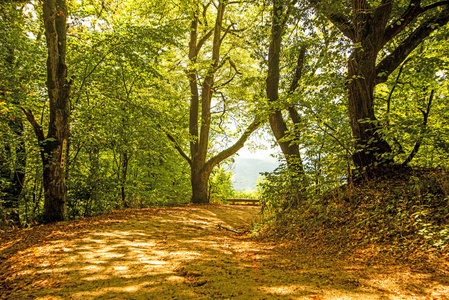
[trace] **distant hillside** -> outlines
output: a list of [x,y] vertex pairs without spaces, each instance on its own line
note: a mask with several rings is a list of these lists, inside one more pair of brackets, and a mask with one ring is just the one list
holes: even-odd
[[261,172],[270,172],[274,170],[278,165],[277,163],[270,160],[257,159],[236,157],[235,160],[235,166],[233,180],[233,187],[237,190],[243,190],[247,189],[254,190],[256,187],[257,180]]

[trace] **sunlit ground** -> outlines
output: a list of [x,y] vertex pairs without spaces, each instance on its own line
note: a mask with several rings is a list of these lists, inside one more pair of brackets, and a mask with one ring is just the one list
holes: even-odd
[[15,266],[8,280],[7,293],[3,294],[5,299],[226,299],[449,299],[449,278],[442,275],[414,272],[404,267],[363,264],[356,259],[341,261],[331,256],[302,253],[281,254],[275,244],[261,243],[219,228],[219,224],[227,228],[242,229],[258,218],[258,207],[235,208],[213,206],[164,209],[157,213],[138,214],[134,218],[120,219],[107,227],[93,226],[83,232],[72,235],[54,231],[52,238],[36,246],[17,253],[10,259]]

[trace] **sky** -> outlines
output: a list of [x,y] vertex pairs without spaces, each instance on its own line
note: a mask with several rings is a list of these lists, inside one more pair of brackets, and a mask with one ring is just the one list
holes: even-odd
[[252,149],[255,148],[247,145],[238,151],[237,155],[233,156],[235,161],[233,173],[234,173],[232,180],[234,189],[239,190],[256,190],[256,184],[261,172],[272,172],[278,165],[278,160],[275,156],[280,152],[276,148],[272,149],[270,148],[271,142],[262,138],[255,139],[251,142],[257,146],[264,145],[266,149]]

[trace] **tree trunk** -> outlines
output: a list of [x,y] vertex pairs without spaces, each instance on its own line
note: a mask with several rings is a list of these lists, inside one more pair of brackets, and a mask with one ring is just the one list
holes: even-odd
[[353,155],[353,161],[356,167],[360,169],[373,167],[377,164],[384,164],[392,162],[390,157],[384,156],[391,152],[391,148],[388,143],[384,140],[379,130],[381,127],[375,116],[374,107],[374,92],[376,76],[376,71],[375,64],[377,56],[377,51],[367,47],[355,49],[350,57],[348,65],[348,82],[347,86],[348,92],[348,107],[351,127],[355,143],[355,151]]
[[193,168],[192,168],[191,172],[191,176],[192,194],[191,203],[202,204],[204,204],[209,203],[208,190],[208,184],[210,173],[210,171],[206,170],[202,170],[198,171]]
[[31,122],[37,135],[41,149],[41,156],[43,164],[43,181],[45,198],[43,220],[45,223],[59,221],[67,220],[67,207],[66,198],[67,194],[65,178],[65,167],[63,153],[67,150],[62,148],[66,144],[70,134],[69,127],[69,118],[70,114],[69,99],[70,82],[67,81],[66,50],[67,9],[65,0],[43,0],[43,15],[48,52],[47,65],[47,86],[50,103],[50,117],[47,137],[44,136],[42,129],[37,123],[30,111],[25,112],[29,121]]
[[[62,147],[58,146],[53,146],[54,151],[43,151],[42,156],[48,156],[50,152],[50,159],[46,158],[42,158],[44,164],[43,171],[43,181],[45,202],[44,203],[44,208],[43,221],[47,223],[59,221],[63,221],[67,219],[66,189],[64,168],[61,168],[59,160],[60,156],[59,151]],[[52,144],[56,145],[56,143]]]
[[[269,121],[271,129],[277,141],[286,160],[288,168],[293,174],[304,175],[303,165],[300,154],[298,144],[293,141],[296,135],[291,133],[283,117],[282,112],[283,107],[279,103],[280,57],[282,38],[285,24],[289,15],[289,11],[284,11],[284,5],[291,5],[290,1],[278,0],[273,0],[271,39],[269,47],[268,64],[268,70],[266,82],[266,91],[268,100],[271,105],[271,111],[269,117]],[[296,110],[292,107],[289,107],[291,117],[297,116]],[[292,88],[296,86],[300,76],[295,76]],[[302,60],[298,64],[298,72],[302,65]],[[300,120],[295,120],[295,123]],[[304,59],[303,54],[302,59]]]
[[[209,68],[201,86],[201,97],[199,93],[196,71],[192,70],[189,72],[189,76],[191,95],[190,111],[189,130],[192,139],[190,144],[191,160],[191,174],[192,194],[191,203],[208,203],[208,179],[210,174],[210,170],[205,170],[209,143],[209,134],[211,123],[211,104],[215,73],[217,69],[220,57],[221,37],[222,22],[225,8],[225,1],[219,1],[213,34],[213,38],[212,55]],[[189,58],[193,65],[196,61],[201,46],[197,40],[198,12],[196,10],[191,26],[189,49]],[[200,120],[200,126],[197,125]],[[207,34],[204,38],[208,38]],[[198,116],[201,112],[201,117]]]
[[122,202],[122,206],[125,208],[129,208],[130,206],[126,199],[126,184],[128,172],[129,161],[129,157],[127,152],[126,151],[123,155],[123,160],[122,169],[123,167],[121,192]]
[[378,131],[382,128],[375,117],[374,106],[374,91],[376,83],[376,60],[379,52],[383,45],[384,39],[385,27],[391,11],[391,5],[385,5],[376,10],[372,9],[367,2],[357,0],[352,2],[353,18],[353,34],[352,38],[354,45],[353,51],[349,58],[348,65],[348,79],[347,83],[348,97],[348,109],[353,137],[355,140],[355,150],[353,156],[353,161],[356,167],[360,170],[370,169],[380,164],[390,163],[392,159],[385,155],[391,152],[389,144],[383,139],[382,134]]

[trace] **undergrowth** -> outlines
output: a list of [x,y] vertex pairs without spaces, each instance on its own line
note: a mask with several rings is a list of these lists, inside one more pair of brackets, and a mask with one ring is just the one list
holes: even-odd
[[326,244],[338,250],[346,249],[374,244],[381,245],[395,252],[418,250],[447,252],[449,247],[449,172],[444,170],[400,168],[396,169],[383,170],[382,175],[373,180],[361,180],[353,184],[347,184],[318,196],[310,196],[294,207],[289,207],[285,204],[292,196],[292,191],[287,188],[283,192],[262,196],[263,202],[266,208],[264,212],[265,220],[256,233],[260,236],[303,240],[316,244]]

